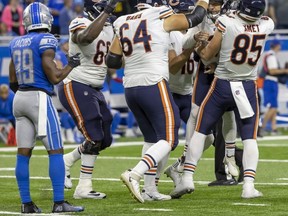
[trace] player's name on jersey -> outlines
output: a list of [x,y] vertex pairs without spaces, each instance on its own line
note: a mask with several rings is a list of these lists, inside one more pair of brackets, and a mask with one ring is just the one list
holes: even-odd
[[127,16],[126,21],[131,20],[140,19],[142,15],[142,13],[134,15],[130,16]]
[[259,32],[260,31],[259,26],[258,24],[251,24],[247,25],[243,25],[245,29],[245,32]]

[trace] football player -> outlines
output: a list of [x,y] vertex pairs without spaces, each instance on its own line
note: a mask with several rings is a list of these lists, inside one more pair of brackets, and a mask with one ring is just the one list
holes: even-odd
[[239,127],[239,131],[244,147],[243,159],[244,179],[242,198],[254,198],[262,196],[262,193],[255,189],[254,182],[259,154],[257,145],[258,113],[259,111],[256,82],[258,61],[264,49],[267,36],[274,30],[274,22],[268,17],[261,15],[264,13],[266,5],[265,0],[242,0],[239,5],[237,11],[219,17],[216,22],[216,30],[213,37],[207,46],[203,45],[197,51],[203,61],[209,61],[219,52],[219,62],[215,71],[215,76],[208,93],[200,107],[195,131],[192,138],[191,143],[188,147],[187,154],[191,154],[190,160],[186,159],[185,163],[189,163],[191,172],[187,172],[182,176],[183,182],[194,191],[193,175],[203,151],[205,140],[211,129],[227,110],[233,110]]
[[104,0],[96,2],[90,0],[84,1],[84,11],[88,17],[78,17],[71,21],[69,28],[70,33],[69,46],[69,54],[80,53],[81,65],[73,70],[59,87],[59,98],[62,104],[73,118],[85,138],[83,144],[64,156],[66,172],[66,179],[65,183],[66,187],[71,188],[73,183],[70,180],[70,168],[75,162],[81,158],[81,167],[79,183],[75,190],[74,195],[75,199],[89,198],[94,199],[102,199],[106,197],[106,194],[94,191],[92,188],[92,175],[96,158],[100,151],[110,146],[112,142],[111,126],[112,120],[112,116],[103,95],[101,91],[107,72],[107,67],[105,64],[105,57],[114,35],[112,26],[109,21],[109,17],[115,7],[117,0],[112,0],[108,2]]
[[[127,103],[134,115],[144,136],[143,159],[130,171],[126,171],[121,174],[121,178],[137,201],[143,203],[144,200],[140,193],[139,182],[144,173],[149,172],[156,172],[157,164],[171,152],[178,144],[178,132],[180,121],[179,110],[174,101],[170,92],[168,84],[169,70],[168,64],[169,36],[169,32],[174,31],[181,31],[198,25],[204,18],[209,1],[203,0],[199,0],[192,14],[174,14],[172,9],[166,6],[166,1],[158,0],[139,0],[137,6],[141,11],[132,14],[119,17],[114,23],[117,35],[114,39],[106,59],[108,67],[118,69],[125,61],[124,79],[125,95]],[[155,187],[146,193],[151,194],[155,194],[159,193]]]
[[[186,142],[183,154],[176,162],[165,170],[165,174],[173,180],[175,187],[171,194],[173,198],[179,198],[184,193],[188,193],[192,192],[192,186],[190,183],[191,191],[184,182],[180,182],[180,172],[191,172],[190,164],[185,163],[186,151],[191,140],[194,130],[200,106],[208,92],[214,76],[213,72],[218,61],[218,56],[216,55],[212,60],[208,61],[201,60],[197,54],[195,58],[198,62],[198,67],[193,88],[192,105],[192,109],[188,120]],[[204,19],[202,23],[188,31],[183,38],[183,48],[188,49],[195,47],[195,42],[192,35],[197,35],[197,32],[202,32],[207,34],[206,40],[210,35],[211,39],[215,30],[215,22],[220,13],[223,0],[210,0],[207,11],[207,15]],[[228,167],[233,176],[238,176],[238,171],[236,167],[233,151],[235,152],[236,129],[237,130],[233,112],[229,112],[224,115],[225,122],[223,132],[227,143],[229,143],[229,157],[224,157],[229,159]],[[214,142],[214,137],[211,130],[205,141],[205,150]]]
[[29,163],[32,151],[36,143],[36,138],[40,138],[49,155],[49,175],[52,183],[54,204],[52,212],[75,212],[84,211],[83,207],[73,206],[64,200],[64,177],[65,171],[63,157],[63,145],[61,137],[59,119],[58,121],[57,112],[52,103],[51,96],[53,92],[53,84],[56,84],[63,80],[72,70],[80,64],[79,53],[68,58],[68,65],[61,70],[57,68],[54,62],[56,48],[58,45],[57,39],[50,33],[53,18],[46,6],[40,3],[36,2],[31,4],[24,10],[23,17],[23,23],[28,34],[24,36],[18,37],[12,40],[10,46],[11,56],[11,60],[9,68],[10,84],[12,90],[17,91],[14,100],[13,112],[16,119],[16,134],[18,147],[15,174],[19,189],[22,204],[21,209],[21,213],[40,213],[41,211],[31,200],[29,184]]

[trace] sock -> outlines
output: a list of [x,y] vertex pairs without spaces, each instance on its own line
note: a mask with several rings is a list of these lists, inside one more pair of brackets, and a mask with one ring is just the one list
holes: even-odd
[[139,177],[135,179],[138,179],[147,171],[157,165],[157,163],[161,160],[171,151],[171,147],[167,141],[165,140],[161,140],[159,141],[148,149],[144,156],[138,164],[133,168],[131,174],[133,175],[133,179],[136,175],[137,176]]
[[214,138],[215,139],[213,134],[208,134],[210,135],[207,135],[205,142],[203,151],[207,150],[214,142]]
[[144,187],[143,189],[145,190],[152,191],[156,189],[156,186],[155,181],[157,169],[157,165],[155,166],[147,171],[147,172],[144,173]]
[[64,156],[65,162],[69,167],[73,166],[73,164],[81,158],[81,146],[83,145],[79,145],[79,146],[69,153],[65,154]]
[[156,174],[156,178],[160,179],[160,177],[166,165],[170,155],[170,151],[166,156],[164,156],[162,160],[158,162],[158,166]]
[[30,157],[18,154],[17,157],[15,172],[15,174],[17,181],[18,186],[22,203],[26,203],[31,202],[30,190],[29,171],[29,163]]
[[234,157],[235,155],[235,150],[236,144],[234,143],[226,143],[225,146],[225,155],[228,157]]
[[254,182],[258,162],[259,154],[258,150],[257,141],[253,139],[248,139],[243,141],[244,150],[243,153],[243,159],[244,177],[244,182]]
[[155,184],[157,188],[158,186],[159,180],[160,179],[156,177],[155,180]]
[[63,155],[61,154],[52,154],[50,155],[49,156],[49,175],[52,183],[53,193],[53,198],[54,202],[57,202],[64,201],[64,186],[65,172],[65,168],[64,164]]
[[196,131],[195,131],[191,140],[191,142],[188,147],[186,155],[186,159],[184,165],[184,177],[192,175],[194,173],[197,166],[197,164],[201,157],[204,149],[204,145],[207,135],[202,134]]
[[147,151],[154,143],[152,143],[144,142],[142,149],[142,153],[141,156],[144,157],[144,156]]
[[80,186],[91,187],[91,191],[92,189],[92,177],[94,166],[95,161],[97,157],[97,155],[82,154],[81,157],[81,166],[80,177],[78,185]]

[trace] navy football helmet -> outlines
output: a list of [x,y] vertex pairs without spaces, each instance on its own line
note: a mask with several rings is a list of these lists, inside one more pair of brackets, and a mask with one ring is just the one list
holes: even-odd
[[261,17],[265,10],[266,6],[266,1],[264,0],[241,0],[239,3],[238,9],[239,11],[239,15],[241,16],[247,20],[253,22],[257,20]]
[[96,1],[90,0],[85,0],[84,3],[84,12],[87,17],[92,21],[97,18],[107,5],[107,1],[105,0],[100,0]]
[[194,2],[190,0],[169,0],[168,4],[171,6],[175,13],[185,13],[189,12],[193,10],[195,6]]
[[[144,9],[149,7],[145,7],[145,5],[148,5],[153,7],[156,6],[167,5],[167,1],[165,0],[137,0],[137,5],[138,9]],[[142,5],[144,6],[141,6]]]

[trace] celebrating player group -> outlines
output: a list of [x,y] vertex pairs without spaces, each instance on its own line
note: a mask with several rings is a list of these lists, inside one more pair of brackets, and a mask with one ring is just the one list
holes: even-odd
[[[121,16],[113,22],[111,17],[118,0],[84,0],[85,17],[79,17],[71,21],[69,28],[69,48],[68,65],[61,69],[57,68],[54,62],[57,40],[50,32],[53,19],[47,7],[39,2],[31,3],[24,11],[23,24],[28,34],[12,40],[10,45],[11,59],[9,70],[11,89],[16,92],[13,110],[16,120],[16,134],[18,146],[16,170],[16,176],[22,204],[21,213],[38,213],[42,211],[31,199],[29,185],[29,161],[37,138],[41,140],[49,155],[49,174],[54,192],[52,212],[76,212],[85,210],[80,206],[74,206],[64,200],[64,187],[73,188],[69,170],[77,160],[81,159],[80,179],[74,193],[74,199],[104,199],[106,195],[93,189],[92,184],[92,175],[97,155],[112,144],[111,124],[112,116],[101,91],[108,69],[117,69],[124,68],[123,82],[126,102],[136,119],[144,138],[141,160],[134,167],[123,172],[120,177],[134,199],[141,203],[148,201],[163,201],[178,198],[195,190],[193,179],[195,170],[204,150],[213,144],[214,140],[213,132],[216,124],[223,118],[223,134],[226,150],[223,162],[227,167],[227,174],[237,178],[239,173],[235,163],[235,142],[238,129],[243,145],[244,182],[241,198],[258,198],[263,194],[254,188],[254,184],[259,154],[256,140],[258,125],[259,111],[256,84],[258,61],[263,51],[267,37],[274,30],[274,23],[269,17],[263,16],[266,6],[265,0],[198,0],[196,4],[191,0],[138,0],[137,8],[138,12]],[[59,100],[73,118],[85,139],[81,145],[63,156],[63,146],[57,114],[51,100],[53,88],[57,83]],[[178,131],[182,120],[188,125],[183,153],[173,164],[166,167],[170,152],[178,146]],[[174,181],[174,187],[169,195],[158,192],[158,180],[163,172]],[[144,187],[140,189],[139,181],[144,177]]]

